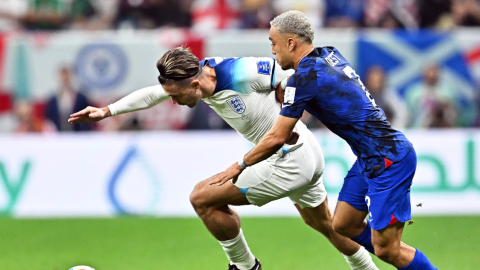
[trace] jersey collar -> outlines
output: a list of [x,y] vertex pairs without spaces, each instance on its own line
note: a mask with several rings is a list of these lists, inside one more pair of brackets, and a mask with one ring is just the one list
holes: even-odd
[[322,57],[322,53],[327,53],[327,55],[330,54],[331,51],[335,51],[337,50],[333,47],[331,46],[328,46],[324,47],[319,47],[313,48],[315,49],[306,56],[309,57]]

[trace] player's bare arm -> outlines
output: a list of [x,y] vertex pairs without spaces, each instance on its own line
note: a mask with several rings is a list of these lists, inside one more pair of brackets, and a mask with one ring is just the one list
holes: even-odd
[[286,117],[279,115],[273,127],[266,133],[255,147],[244,156],[243,161],[243,169],[238,162],[233,164],[225,171],[217,175],[210,182],[211,186],[213,184],[222,185],[231,179],[240,175],[243,170],[246,166],[250,166],[260,162],[268,158],[278,151],[288,140],[295,140],[295,142],[299,135],[293,132],[295,126],[299,119]]

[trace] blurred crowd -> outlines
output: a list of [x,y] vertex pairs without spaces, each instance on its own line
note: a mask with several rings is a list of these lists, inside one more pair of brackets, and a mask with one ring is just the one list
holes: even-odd
[[[26,100],[18,100],[13,106],[13,110],[15,122],[12,131],[19,133],[39,132],[44,133],[88,131],[128,131],[151,130],[180,130],[225,129],[231,128],[205,103],[200,101],[193,109],[168,102],[164,102],[148,110],[116,116],[97,123],[69,124],[67,120],[71,114],[89,106],[95,106],[100,107],[108,104],[96,104],[90,101],[85,91],[75,86],[74,70],[67,66],[59,68],[58,75],[58,87],[56,93],[45,101],[33,103]],[[466,100],[462,94],[455,90],[456,88],[443,77],[441,68],[434,63],[427,63],[424,68],[422,80],[408,87],[401,96],[396,89],[388,86],[387,78],[384,70],[379,66],[373,66],[369,68],[363,81],[377,104],[383,109],[388,120],[395,129],[414,128],[418,129],[466,127],[480,127],[480,118],[478,112],[480,108],[480,100]],[[302,119],[310,128],[324,128],[320,121],[305,112]],[[0,94],[0,102],[4,102]]]
[[0,0],[0,30],[16,29],[37,30],[84,29],[151,29],[168,26],[181,27],[191,27],[200,31],[208,31],[212,29],[236,29],[268,28],[270,20],[275,16],[288,10],[295,9],[305,12],[317,28],[322,27],[364,27],[405,28],[412,29],[424,27],[446,29],[458,26],[480,26],[480,3],[476,0],[294,0],[133,0]]
[[[388,86],[387,78],[384,71],[381,67],[377,66],[370,67],[363,81],[375,101],[384,111],[388,121],[397,129],[410,128],[443,128],[466,127],[480,127],[480,118],[478,118],[478,111],[480,108],[480,102],[475,100],[468,100],[463,94],[456,90],[455,86],[443,77],[441,68],[434,63],[429,63],[424,66],[422,78],[420,82],[413,84],[405,90],[403,96],[399,94],[397,90]],[[303,119],[310,128],[321,128],[323,124],[305,112]]]
[[[472,0],[264,0],[0,0],[0,31],[20,30],[27,31],[75,29],[89,30],[102,29],[154,29],[162,27],[187,27],[201,32],[213,29],[267,29],[272,18],[281,13],[293,9],[300,10],[306,13],[317,28],[329,27],[336,28],[361,28],[368,27],[416,29],[423,28],[448,29],[459,26],[480,26],[480,1]],[[117,116],[95,124],[70,124],[66,121],[70,114],[89,106],[103,106],[108,105],[93,102],[77,83],[75,69],[66,65],[59,68],[57,76],[58,85],[55,94],[45,100],[40,101],[16,100],[0,91],[0,114],[4,108],[11,108],[10,130],[20,133],[37,132],[47,133],[101,130],[101,131],[183,129],[229,129],[228,125],[202,101],[192,109],[165,102],[148,110]],[[429,128],[480,127],[480,99],[467,98],[443,76],[442,68],[435,63],[425,63],[422,80],[401,91],[390,87],[384,70],[379,66],[371,66],[362,79],[375,101],[384,111],[394,128]],[[306,112],[302,119],[310,128],[323,128],[322,124]],[[5,125],[0,118],[0,125]]]

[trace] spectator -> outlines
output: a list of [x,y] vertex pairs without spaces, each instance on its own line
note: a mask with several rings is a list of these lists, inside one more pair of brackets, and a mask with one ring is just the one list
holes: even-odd
[[358,27],[363,25],[363,21],[364,5],[365,0],[326,0],[326,15],[325,17],[326,21],[325,25],[328,27],[340,27],[344,28],[349,27]]
[[452,15],[455,25],[460,26],[480,26],[480,7],[476,0],[453,0],[451,10],[452,8]]
[[58,30],[63,28],[65,22],[66,16],[66,8],[65,3],[61,0],[30,0],[29,5],[29,10],[23,19],[23,21],[27,29],[32,30]]
[[398,95],[395,89],[387,87],[386,80],[385,72],[381,67],[377,66],[373,66],[367,71],[366,80],[366,87],[374,99],[376,104],[382,108],[386,115],[387,119],[395,129],[403,129],[406,125],[408,118],[406,106],[404,102]]
[[15,115],[17,119],[18,123],[15,132],[18,133],[28,133],[32,132],[39,133],[51,133],[56,132],[55,125],[48,120],[35,116],[33,112],[33,108],[31,103],[24,100],[16,103],[15,108]]
[[260,0],[258,1],[254,0],[243,0],[242,15],[242,28],[250,28],[248,29],[257,28],[264,28],[266,29],[270,27],[270,22],[274,16],[272,9],[271,4],[269,0]]
[[66,67],[62,67],[59,72],[60,82],[60,86],[56,95],[55,95],[48,100],[46,107],[46,118],[52,121],[59,131],[88,131],[92,129],[92,123],[71,124],[67,122],[69,115],[91,105],[86,96],[76,90],[72,84],[71,73],[70,69]]
[[156,27],[170,26],[179,27],[190,27],[192,23],[191,20],[191,15],[190,11],[193,0],[181,0],[177,1],[161,0],[151,0],[153,4],[153,8],[149,9],[146,15],[153,19]]
[[432,127],[452,127],[454,124],[457,117],[454,92],[453,88],[440,78],[439,66],[431,64],[426,67],[423,76],[423,81],[407,89],[406,94],[406,99],[409,107],[410,117],[410,126],[427,128]]
[[0,3],[0,31],[4,31],[21,27],[20,19],[27,13],[28,8],[28,4],[27,0],[2,0]]
[[[90,17],[88,23],[86,26],[87,29],[102,29],[113,28],[114,23],[116,18],[116,15],[118,11],[119,0],[90,0],[93,7],[95,11],[95,15],[91,18]],[[74,28],[78,28],[79,27],[83,29],[84,25],[75,25],[75,24],[71,26]]]
[[418,28],[419,21],[418,20],[418,8],[417,1],[413,0],[366,0],[365,7],[365,24],[370,27],[379,27],[391,29],[400,28],[406,28],[413,29]]
[[444,16],[448,16],[450,14],[451,6],[451,0],[419,0],[419,8],[420,26],[421,28],[434,27],[438,26],[438,25]]
[[96,28],[94,25],[96,20],[94,20],[95,14],[96,16],[96,11],[92,4],[89,0],[73,0],[70,6],[69,11],[70,28],[78,28],[83,29]]
[[176,1],[160,0],[120,0],[118,12],[117,13],[116,24],[118,28],[134,28],[151,29],[163,26],[180,26],[187,27],[191,25],[190,4],[191,0]]
[[207,103],[202,102],[196,105],[192,110],[192,112],[189,121],[186,128],[191,130],[212,129],[232,129],[218,114],[214,112],[212,108],[206,104]]

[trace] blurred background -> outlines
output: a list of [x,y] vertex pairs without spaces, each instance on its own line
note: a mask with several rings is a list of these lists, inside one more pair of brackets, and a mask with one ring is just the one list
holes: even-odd
[[[194,260],[197,269],[221,269],[227,262],[220,248],[199,221],[189,203],[189,194],[196,183],[223,170],[252,147],[202,102],[192,109],[165,102],[147,110],[110,118],[94,124],[67,124],[68,115],[89,106],[103,107],[138,89],[157,84],[156,61],[169,49],[183,45],[190,47],[197,58],[251,56],[272,57],[268,35],[269,23],[276,15],[293,9],[305,12],[316,27],[314,46],[335,46],[350,62],[395,129],[403,130],[416,147],[418,166],[412,190],[413,224],[405,229],[406,241],[422,249],[440,269],[478,269],[480,259],[471,252],[478,251],[479,231],[475,226],[480,220],[480,42],[480,0],[102,0],[0,0],[0,176],[1,252],[0,269],[67,269],[76,264],[90,264],[98,269],[190,269]],[[236,208],[256,236],[250,243],[261,255],[266,269],[312,269],[322,265],[326,269],[347,269],[342,257],[321,255],[327,251],[336,254],[325,240],[303,225],[289,200],[280,200],[260,208],[251,206]],[[355,159],[348,145],[323,127],[321,123],[306,113],[302,119],[314,132],[322,146],[326,162],[324,178],[332,210],[345,175]],[[287,235],[300,246],[273,241]],[[201,248],[212,253],[189,260]],[[302,249],[315,250],[310,255]]]

